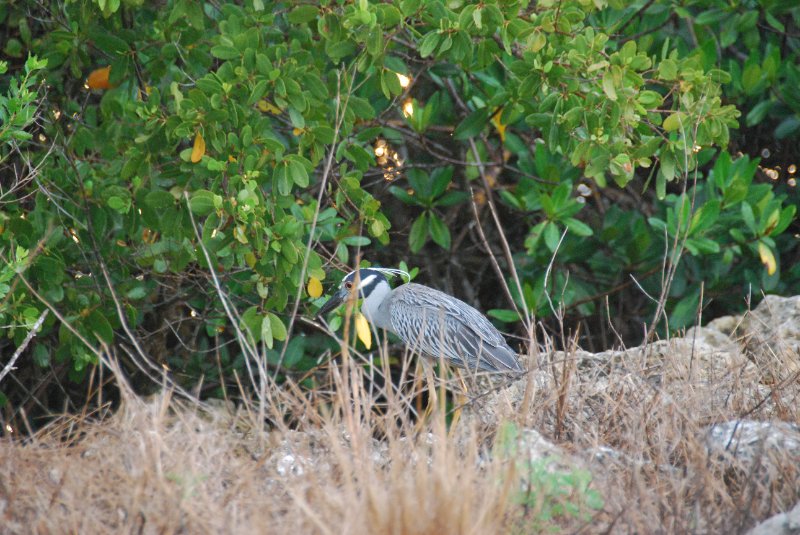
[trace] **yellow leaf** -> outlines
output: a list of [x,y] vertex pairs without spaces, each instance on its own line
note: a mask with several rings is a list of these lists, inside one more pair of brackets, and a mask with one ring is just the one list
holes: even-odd
[[758,249],[761,261],[767,268],[769,275],[773,275],[777,268],[776,260],[772,252],[768,246],[762,242],[759,242]]
[[199,130],[196,134],[191,154],[191,162],[196,163],[200,161],[205,153],[205,142]]
[[237,225],[233,231],[233,235],[236,240],[243,244],[248,244],[249,242],[246,231],[245,227],[242,225]]
[[309,296],[313,298],[317,298],[321,296],[323,289],[320,280],[315,277],[310,277],[307,285],[307,289]]
[[91,89],[108,89],[112,87],[109,82],[110,72],[110,66],[100,68],[96,69],[89,74],[86,84]]
[[281,114],[281,110],[276,106],[270,102],[265,99],[258,100],[257,106],[260,111],[266,113],[268,112],[277,115]]
[[369,325],[366,318],[362,313],[358,312],[355,317],[355,324],[357,335],[367,349],[371,349],[371,333]]
[[496,112],[492,118],[491,121],[497,130],[501,140],[501,142],[505,142],[505,137],[506,125],[502,124],[501,120],[501,116],[503,111],[502,108]]

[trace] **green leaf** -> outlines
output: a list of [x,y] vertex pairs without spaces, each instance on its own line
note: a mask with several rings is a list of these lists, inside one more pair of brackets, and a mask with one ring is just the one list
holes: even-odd
[[379,55],[383,51],[384,45],[383,33],[380,31],[370,31],[367,40],[367,50],[370,55],[375,56]]
[[763,235],[769,235],[773,229],[777,226],[780,218],[780,207],[775,207],[769,214],[765,219],[762,215],[761,227],[759,233]]
[[423,212],[415,221],[412,225],[409,236],[409,246],[412,252],[415,253],[419,252],[426,243],[428,235],[428,231],[427,212]]
[[537,30],[528,38],[528,47],[533,53],[537,52],[543,48],[547,43],[547,39],[546,35],[542,32]]
[[788,117],[781,122],[775,130],[774,134],[776,138],[781,139],[785,138],[791,135],[800,130],[800,119],[795,115]]
[[128,43],[107,29],[101,26],[95,25],[88,31],[88,36],[98,50],[113,55],[121,55],[129,50]]
[[668,116],[663,122],[662,126],[665,131],[669,132],[677,130],[681,125],[681,121],[684,120],[682,112],[675,112]]
[[375,110],[368,100],[355,96],[350,96],[347,102],[348,109],[351,109],[356,116],[362,119],[368,120],[375,117]]
[[283,366],[287,368],[294,368],[301,360],[305,353],[305,347],[307,338],[304,336],[294,336],[288,344],[284,357]]
[[205,190],[198,190],[193,193],[189,203],[190,210],[197,215],[204,216],[212,212],[215,208],[214,199],[214,195],[211,191]]
[[387,98],[391,98],[393,96],[397,96],[401,94],[403,90],[396,72],[384,69],[381,73],[381,82],[384,93]]
[[453,166],[447,166],[445,167],[439,167],[432,172],[430,178],[430,197],[435,198],[441,196],[446,190],[451,181],[453,172]]
[[647,108],[656,108],[660,106],[663,102],[663,98],[659,93],[650,90],[646,90],[639,93],[638,100],[641,105]]
[[85,325],[95,336],[99,341],[109,345],[113,343],[114,334],[112,328],[105,315],[97,309],[95,309],[87,316]]
[[388,55],[384,57],[383,64],[387,69],[400,74],[407,75],[409,71],[406,65],[403,60],[396,56]]
[[241,54],[238,49],[232,46],[226,45],[214,45],[210,51],[211,55],[219,59],[225,60],[229,60],[240,57]]
[[548,248],[551,252],[555,252],[558,246],[560,239],[560,233],[557,225],[552,222],[548,222],[544,229],[543,235],[545,243]]
[[116,196],[112,196],[107,199],[108,206],[117,212],[121,214],[127,214],[131,206],[130,198],[126,197],[124,198]]
[[761,122],[772,107],[774,103],[770,100],[765,100],[754,106],[746,115],[746,125],[749,127],[755,126]]
[[196,29],[201,30],[204,28],[204,17],[203,6],[201,2],[194,2],[190,0],[183,3],[186,7],[185,16],[191,26]]
[[301,129],[305,127],[305,119],[302,113],[292,106],[288,110],[289,115],[292,126],[296,128]]
[[317,6],[313,5],[300,5],[290,12],[287,17],[288,21],[293,24],[297,24],[309,22],[317,18],[319,14],[319,10]]
[[50,354],[46,345],[42,343],[34,345],[32,353],[33,359],[35,364],[40,367],[46,367],[50,365]]
[[286,196],[291,193],[292,183],[288,174],[288,162],[285,161],[275,166],[273,178],[279,194]]
[[719,22],[721,18],[723,18],[724,14],[723,10],[719,9],[712,9],[699,13],[694,19],[694,23],[698,25],[710,25]]
[[253,342],[258,343],[262,338],[262,331],[263,319],[259,313],[258,307],[254,305],[248,308],[241,316],[240,325],[240,329],[253,337]]
[[147,290],[146,286],[140,284],[140,285],[135,286],[126,292],[126,297],[131,300],[136,300],[143,299],[147,294]]
[[674,331],[682,329],[695,323],[698,311],[699,299],[699,293],[695,292],[682,298],[674,307],[670,316],[670,329]]
[[465,140],[479,134],[488,123],[489,111],[487,108],[482,108],[473,112],[462,121],[456,128],[454,132],[453,137],[458,140]]
[[303,164],[294,160],[289,160],[288,169],[288,173],[294,183],[303,189],[309,185],[309,177],[305,167]]
[[420,8],[422,0],[401,0],[400,4],[400,8],[403,15],[407,17],[417,12]]
[[794,219],[797,208],[795,205],[791,205],[784,207],[781,211],[780,218],[776,226],[769,235],[776,236],[784,232],[788,226]]
[[737,243],[743,244],[748,241],[745,235],[740,229],[736,228],[729,229],[729,233]]
[[149,207],[157,211],[163,211],[175,207],[175,199],[169,192],[161,190],[153,190],[146,195],[145,202]]
[[284,324],[280,318],[276,315],[271,312],[266,315],[270,323],[272,335],[274,339],[281,341],[285,340],[287,335],[287,330]]
[[696,234],[701,233],[711,227],[718,219],[720,214],[721,204],[719,200],[708,200],[694,215],[689,230],[689,234]]
[[363,236],[349,236],[342,238],[341,242],[347,245],[357,247],[363,247],[368,246],[371,242],[370,238]]
[[671,81],[676,79],[678,72],[677,63],[672,59],[668,58],[661,61],[658,68],[658,75],[664,80]]
[[260,332],[260,340],[264,342],[266,346],[270,349],[272,349],[274,345],[274,337],[272,329],[272,322],[270,317],[271,316],[267,315],[262,317],[261,316],[259,334]]
[[449,191],[437,199],[434,203],[435,206],[440,207],[448,207],[465,202],[469,199],[469,194],[465,192],[461,191]]
[[416,197],[411,195],[405,190],[399,187],[395,186],[390,186],[389,191],[393,195],[404,203],[409,204],[417,204]]
[[439,43],[440,38],[440,34],[434,30],[425,35],[422,40],[419,46],[418,50],[421,57],[424,58],[430,55],[435,49]]
[[519,320],[519,315],[514,310],[504,309],[492,309],[487,312],[487,316],[488,315],[501,321],[506,323],[510,323],[515,322]]
[[478,30],[482,29],[482,10],[480,8],[473,10],[472,17],[475,25]]
[[751,232],[753,235],[757,235],[757,231],[756,226],[754,213],[752,208],[750,204],[746,202],[743,202],[741,208],[741,214],[743,219],[746,226]]
[[692,255],[705,255],[718,253],[721,249],[719,243],[709,238],[702,238],[690,238],[686,240],[686,246]]
[[344,155],[356,165],[356,168],[363,172],[367,170],[374,162],[374,152],[368,151],[359,145],[357,144],[351,144],[345,149]]
[[607,70],[604,75],[602,81],[602,87],[604,92],[609,99],[613,101],[617,101],[617,94],[615,89],[613,76],[610,70]]
[[379,20],[382,26],[386,29],[399,25],[403,18],[403,17],[398,8],[389,4],[378,4],[377,7]]
[[342,40],[338,41],[330,40],[325,43],[325,50],[331,59],[337,62],[343,58],[355,52],[356,49],[355,44],[348,40]]
[[775,16],[770,13],[768,9],[765,9],[764,12],[766,21],[770,26],[776,30],[781,33],[785,33],[785,28],[784,24],[779,21]]
[[450,250],[451,240],[451,236],[449,230],[441,218],[433,212],[429,212],[429,230],[433,241],[446,250]]
[[760,66],[756,63],[749,63],[745,68],[742,74],[742,87],[747,95],[754,94],[762,82],[762,75]]
[[565,225],[566,225],[570,232],[572,232],[579,236],[583,237],[587,237],[593,235],[593,230],[587,225],[581,221],[577,219],[571,217],[564,220]]

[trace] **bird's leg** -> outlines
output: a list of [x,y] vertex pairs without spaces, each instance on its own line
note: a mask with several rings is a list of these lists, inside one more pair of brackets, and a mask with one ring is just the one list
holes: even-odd
[[461,415],[462,407],[466,405],[467,398],[467,387],[463,376],[461,372],[458,368],[453,368],[461,388],[459,392],[454,392],[454,408],[449,433],[452,436],[456,428]]

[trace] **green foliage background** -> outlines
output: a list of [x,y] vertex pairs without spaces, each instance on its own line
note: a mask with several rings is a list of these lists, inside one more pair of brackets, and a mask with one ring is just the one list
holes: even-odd
[[[375,264],[420,266],[423,280],[478,304],[511,331],[518,325],[516,308],[546,319],[553,313],[544,293],[566,308],[569,328],[584,324],[582,344],[602,348],[618,341],[602,329],[611,320],[626,343],[639,343],[643,324],[652,320],[665,262],[676,266],[661,333],[696,323],[700,311],[733,312],[761,292],[793,293],[798,291],[797,249],[792,227],[797,206],[792,180],[800,127],[799,8],[789,1],[751,1],[736,6],[717,0],[482,2],[441,1],[241,2],[98,0],[88,2],[5,3],[0,10],[5,39],[2,62],[0,241],[0,323],[4,328],[3,355],[11,354],[48,303],[57,310],[20,361],[19,384],[2,385],[17,406],[84,379],[97,362],[76,333],[95,343],[128,344],[133,334],[153,359],[190,385],[204,376],[211,395],[244,364],[209,274],[213,269],[256,341],[265,342],[269,367],[279,374],[312,372],[331,340],[290,317],[297,300],[300,314],[314,313],[320,301],[306,295],[311,277],[331,283],[361,255]],[[501,238],[488,207],[495,204],[522,285],[511,284],[514,307],[497,288],[484,245],[502,260]],[[110,65],[108,89],[85,86],[91,72]],[[476,230],[476,218],[485,230],[485,243]],[[544,269],[554,256],[548,281]]]

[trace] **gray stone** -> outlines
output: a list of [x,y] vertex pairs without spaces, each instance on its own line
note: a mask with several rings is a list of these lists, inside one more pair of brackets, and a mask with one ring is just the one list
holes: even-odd
[[787,512],[778,514],[770,518],[748,531],[746,535],[796,535],[800,534],[800,504],[797,504],[793,509]]
[[759,368],[772,382],[795,378],[800,371],[800,296],[784,297],[768,295],[753,311],[746,316],[738,332],[742,335],[746,347],[752,359]]

